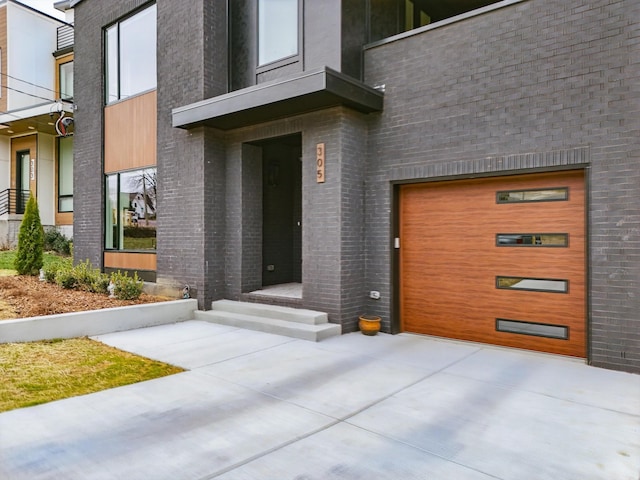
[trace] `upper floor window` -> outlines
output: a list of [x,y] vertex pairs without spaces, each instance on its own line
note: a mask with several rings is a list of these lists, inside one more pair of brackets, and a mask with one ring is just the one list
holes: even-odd
[[156,6],[155,4],[107,28],[105,36],[105,62],[106,104],[146,91],[156,88],[157,83],[156,66]]
[[476,0],[454,1],[412,0],[397,0],[379,1],[369,0],[370,20],[369,24],[370,34],[370,41],[374,41],[415,29],[493,4],[499,3],[501,0]]
[[258,0],[258,59],[259,65],[263,65],[298,54],[299,30],[299,11],[298,0]]
[[60,64],[58,73],[59,75],[59,94],[61,99],[66,100],[73,100],[73,60],[68,62]]

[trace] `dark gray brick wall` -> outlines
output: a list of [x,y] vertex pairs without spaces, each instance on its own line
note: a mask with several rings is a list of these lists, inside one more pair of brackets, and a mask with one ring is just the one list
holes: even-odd
[[[219,133],[207,128],[187,131],[171,128],[171,109],[227,92],[226,2],[203,2],[199,0],[185,0],[178,5],[170,0],[159,0],[157,4],[158,140],[158,221],[157,274],[158,282],[177,285],[190,284],[197,293],[201,309],[214,298],[222,298],[224,263],[223,247],[224,215],[224,141]],[[102,264],[103,226],[103,178],[102,155],[103,125],[102,28],[142,6],[147,2],[128,0],[105,2],[82,2],[76,7],[75,97],[78,108],[76,115],[74,239],[76,260],[90,259],[96,266]]]
[[199,0],[183,0],[179,5],[169,0],[160,0],[158,4],[158,219],[157,272],[158,282],[177,285],[188,284],[196,292],[200,309],[207,307],[213,299],[219,299],[223,296],[224,249],[224,211],[223,207],[225,176],[223,136],[214,130],[204,127],[187,131],[173,128],[171,124],[171,109],[224,93],[227,89],[226,18],[226,6],[224,2],[203,2]]
[[102,28],[141,6],[146,2],[138,0],[114,0],[107,2],[88,1],[79,3],[75,8],[74,83],[74,100],[78,108],[74,115],[75,120],[74,151],[74,262],[83,261],[87,259],[96,267],[102,267],[102,261],[104,202],[103,165],[102,161],[103,103]]
[[589,287],[590,359],[594,365],[640,372],[640,310],[638,281],[640,269],[640,199],[638,43],[640,2],[602,0],[554,2],[547,0],[530,0],[369,49],[365,53],[366,82],[371,85],[386,84],[384,112],[370,117],[366,213],[367,276],[383,289],[383,299],[377,304],[383,317],[390,317],[392,303],[386,301],[391,283],[389,238],[394,226],[388,213],[393,207],[391,181],[464,175],[588,166],[589,194]]

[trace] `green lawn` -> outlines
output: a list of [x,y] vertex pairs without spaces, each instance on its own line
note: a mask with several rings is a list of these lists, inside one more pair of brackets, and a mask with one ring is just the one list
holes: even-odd
[[[9,250],[5,251],[0,251],[0,270],[10,270],[14,271],[14,262],[16,255],[16,250]],[[52,253],[44,253],[43,256],[44,266],[47,266],[56,263],[67,261],[71,257],[64,257],[60,255]]]
[[134,355],[86,338],[37,342],[4,344],[0,346],[0,412],[90,393],[182,372],[180,368]]

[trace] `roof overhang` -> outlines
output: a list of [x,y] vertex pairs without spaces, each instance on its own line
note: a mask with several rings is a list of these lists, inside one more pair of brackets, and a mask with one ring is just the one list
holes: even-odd
[[299,75],[261,84],[173,109],[172,114],[172,122],[174,127],[187,129],[204,125],[224,130],[242,127],[340,105],[365,113],[381,111],[383,107],[383,93],[352,78],[325,67],[321,69],[305,72]]
[[0,114],[0,135],[7,136],[13,136],[26,133],[33,133],[37,132],[46,133],[53,135],[57,135],[54,124],[60,112],[63,111],[68,114],[73,114],[73,104],[66,102],[60,102],[53,101],[41,104],[22,109],[5,112]]

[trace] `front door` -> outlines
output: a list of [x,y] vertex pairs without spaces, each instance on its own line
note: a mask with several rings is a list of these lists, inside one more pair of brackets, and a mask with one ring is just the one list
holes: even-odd
[[268,141],[262,146],[263,164],[263,214],[262,249],[263,265],[262,286],[291,283],[301,283],[302,271],[302,195],[301,180],[302,176],[301,159],[301,135],[294,135]]

